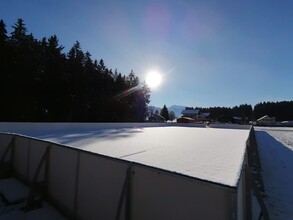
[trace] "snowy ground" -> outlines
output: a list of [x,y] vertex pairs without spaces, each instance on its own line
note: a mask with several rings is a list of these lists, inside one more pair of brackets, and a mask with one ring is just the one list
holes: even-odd
[[45,220],[49,220],[53,219],[58,220],[64,220],[65,218],[55,209],[51,206],[45,202],[42,202],[42,206],[32,210],[26,212],[22,209],[26,206],[26,199],[29,193],[29,188],[14,178],[4,179],[0,180],[0,192],[1,196],[0,203],[0,220],[20,220],[24,219],[29,220],[38,220],[40,219]]
[[262,175],[264,182],[266,193],[265,202],[267,206],[271,219],[276,220],[284,220],[293,219],[293,172],[293,128],[280,128],[256,127],[256,135],[257,143],[259,148],[260,158],[263,170]]

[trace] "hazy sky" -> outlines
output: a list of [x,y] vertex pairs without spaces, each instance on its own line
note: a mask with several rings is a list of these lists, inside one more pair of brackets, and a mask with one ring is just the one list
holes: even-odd
[[231,106],[247,103],[253,105],[261,101],[272,101],[293,100],[293,0],[286,0],[244,0],[240,1],[224,0],[207,1],[183,0],[130,1],[66,0],[0,0],[0,18],[6,23],[9,33],[12,31],[11,27],[19,17],[24,20],[29,32],[34,34],[36,38],[48,37],[54,34],[58,36],[60,45],[65,46],[64,52],[68,52],[76,40],[80,42],[83,50],[91,53],[93,59],[104,59],[105,64],[110,68],[115,69],[126,75],[133,69],[142,81],[147,72],[154,68],[158,69],[163,75],[163,84],[156,90],[151,92],[151,104],[160,107],[164,104],[168,106],[175,104],[189,106]]

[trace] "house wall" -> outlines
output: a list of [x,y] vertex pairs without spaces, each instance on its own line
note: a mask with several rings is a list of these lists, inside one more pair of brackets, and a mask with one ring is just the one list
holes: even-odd
[[115,219],[116,214],[122,191],[125,181],[128,178],[127,171],[131,167],[130,184],[130,202],[126,206],[126,195],[122,196],[123,201],[120,219],[125,219],[125,209],[129,207],[131,219],[145,220],[166,219],[235,219],[237,210],[237,194],[236,189],[198,180],[180,175],[149,167],[88,152],[26,137],[15,135],[0,134],[0,153],[4,152],[12,137],[15,137],[14,150],[14,157],[13,168],[16,174],[24,181],[31,184],[36,174],[37,168],[47,149],[48,151],[47,163],[43,163],[38,176],[38,181],[47,180],[47,199],[64,214],[73,219]]
[[274,125],[276,122],[274,117],[270,117],[269,116],[265,117],[261,119],[257,120],[257,124],[260,125]]

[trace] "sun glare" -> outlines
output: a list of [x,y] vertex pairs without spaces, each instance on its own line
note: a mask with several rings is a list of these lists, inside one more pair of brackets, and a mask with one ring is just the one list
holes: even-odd
[[151,71],[147,74],[146,79],[146,84],[150,87],[148,88],[154,89],[156,88],[161,84],[162,80],[162,74],[161,74],[157,71]]

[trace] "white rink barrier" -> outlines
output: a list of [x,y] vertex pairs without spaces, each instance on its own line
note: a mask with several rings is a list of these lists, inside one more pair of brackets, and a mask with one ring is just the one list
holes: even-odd
[[[15,134],[0,133],[0,152],[1,164],[10,164],[10,173],[31,187],[31,196],[41,192],[44,198],[70,219],[101,219],[105,220],[122,219],[148,220],[175,219],[236,219],[242,219],[245,212],[245,205],[246,193],[245,184],[240,184],[235,188],[206,181],[135,163],[93,153],[65,146]],[[34,197],[30,196],[27,205],[33,204]],[[245,168],[240,176],[245,179]]]
[[[67,217],[71,219],[135,219],[139,220],[174,219],[250,219],[261,216],[267,220],[269,216],[262,196],[265,191],[261,176],[261,167],[253,129],[252,127],[246,145],[246,151],[241,170],[240,178],[236,187],[232,187],[211,182],[149,166],[98,154],[26,136],[33,132],[72,130],[79,129],[121,128],[133,128],[169,126],[200,127],[206,127],[202,124],[153,123],[37,123],[0,123],[0,140],[0,178],[11,176],[15,177],[31,187],[30,195],[28,195],[25,208],[29,209],[35,203],[36,195],[40,195]],[[249,126],[225,124],[210,124],[208,128],[248,129]]]

